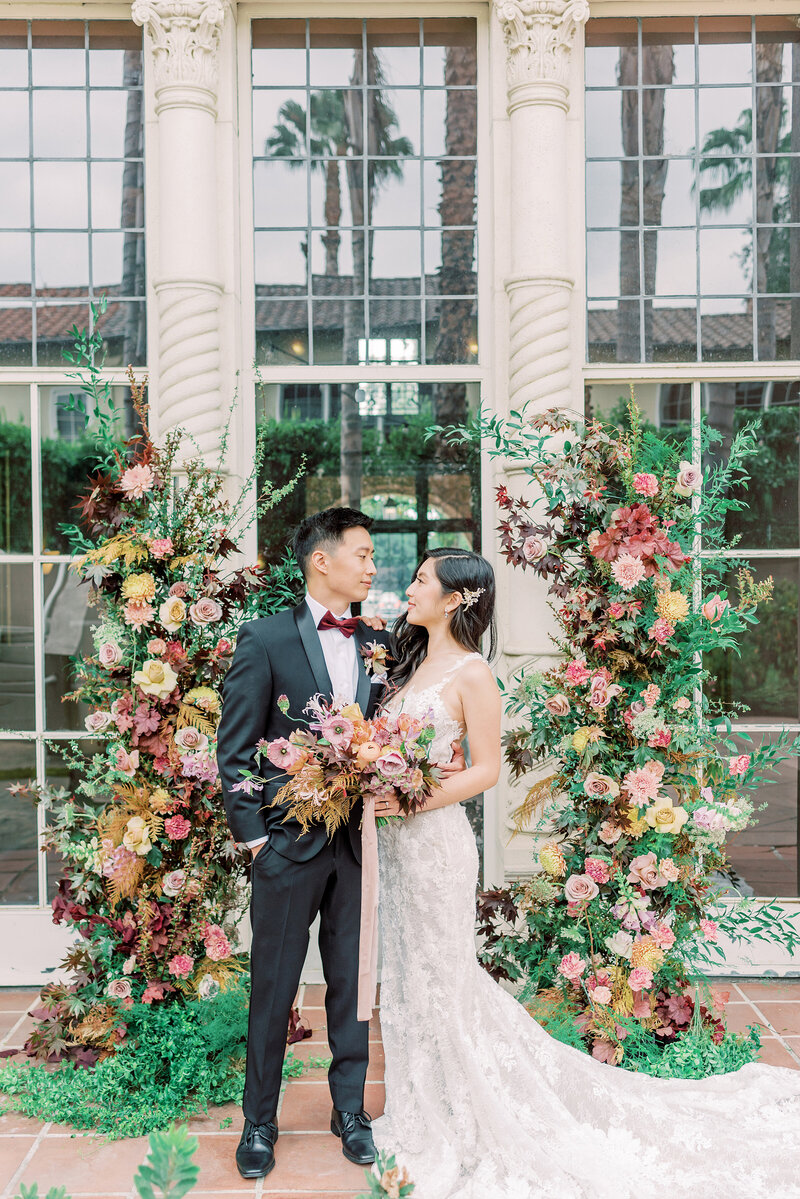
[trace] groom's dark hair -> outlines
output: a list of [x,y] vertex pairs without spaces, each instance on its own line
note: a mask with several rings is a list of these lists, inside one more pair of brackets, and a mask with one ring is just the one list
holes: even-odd
[[303,574],[307,578],[307,569],[312,554],[316,549],[326,546],[332,547],[341,540],[344,533],[351,528],[363,528],[369,531],[374,520],[362,512],[348,507],[332,507],[308,516],[303,520],[294,533],[292,544],[293,553]]

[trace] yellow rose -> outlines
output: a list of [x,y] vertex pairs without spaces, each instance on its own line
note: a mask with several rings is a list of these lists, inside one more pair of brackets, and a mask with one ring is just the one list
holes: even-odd
[[164,628],[171,633],[177,631],[185,621],[187,612],[186,605],[180,597],[170,596],[162,603],[159,609],[159,619]]
[[126,831],[123,837],[123,845],[130,851],[140,856],[146,856],[152,848],[152,843],[150,839],[150,829],[142,816],[134,816],[129,819],[126,826]]
[[167,663],[157,659],[147,659],[141,669],[133,674],[133,682],[138,685],[145,694],[161,699],[166,698],[174,689],[177,684],[177,675]]
[[143,604],[154,598],[156,591],[156,583],[154,578],[150,573],[130,574],[123,582],[121,591],[122,597],[131,601],[136,604]]
[[671,798],[664,796],[658,798],[645,814],[647,825],[659,832],[671,834],[677,834],[688,818],[687,812],[682,807],[674,808]]

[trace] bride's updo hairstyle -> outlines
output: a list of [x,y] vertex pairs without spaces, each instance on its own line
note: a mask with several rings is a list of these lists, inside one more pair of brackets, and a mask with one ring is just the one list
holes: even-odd
[[[482,556],[472,551],[451,547],[439,547],[427,551],[416,569],[428,561],[432,564],[444,596],[457,592],[463,594],[480,592],[469,606],[462,602],[451,614],[449,627],[452,635],[468,652],[482,652],[482,637],[488,630],[490,635],[489,658],[493,658],[496,648],[495,605],[495,577],[490,563]],[[408,623],[407,611],[398,618],[392,633],[392,653],[394,664],[390,672],[391,683],[399,689],[404,685],[417,669],[427,654],[428,634],[426,628]]]

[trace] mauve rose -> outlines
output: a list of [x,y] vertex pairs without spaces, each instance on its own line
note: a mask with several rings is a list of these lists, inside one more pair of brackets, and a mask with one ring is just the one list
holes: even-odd
[[132,988],[129,979],[116,979],[111,981],[107,984],[106,993],[110,996],[119,999],[126,999],[130,997]]
[[397,751],[392,750],[381,755],[376,761],[376,766],[383,775],[390,778],[399,776],[405,772],[406,768],[406,764],[402,755]]
[[539,535],[532,535],[525,538],[522,547],[522,552],[524,557],[527,562],[532,564],[540,560],[547,552],[547,544]]
[[675,484],[675,493],[683,497],[687,497],[700,490],[702,482],[702,475],[701,468],[686,461],[681,461]]
[[208,737],[199,730],[191,726],[186,726],[177,731],[174,738],[175,743],[183,752],[199,752],[208,748]]
[[631,861],[628,877],[628,881],[632,883],[638,883],[646,889],[652,889],[663,886],[666,881],[659,872],[656,854],[652,851],[647,854],[638,856]]
[[622,829],[611,821],[607,820],[601,824],[599,831],[599,838],[606,844],[615,844],[620,838],[622,834]]
[[173,597],[184,598],[189,594],[189,588],[187,583],[183,581],[177,581],[171,585],[168,594]]
[[85,726],[88,732],[97,733],[104,731],[113,722],[113,717],[110,712],[100,711],[96,711],[85,717]]
[[122,660],[123,654],[119,645],[116,642],[110,641],[102,644],[98,651],[99,662],[106,670],[113,670]]
[[562,694],[558,694],[546,700],[544,705],[547,711],[552,715],[559,717],[566,716],[570,710],[570,703],[566,696]]
[[585,874],[573,874],[566,881],[564,885],[564,894],[568,903],[581,903],[590,901],[599,894],[599,887],[592,878]]
[[186,872],[182,869],[176,869],[163,876],[161,884],[162,892],[170,898],[174,898],[183,890],[186,880]]
[[620,790],[619,786],[611,777],[604,774],[592,771],[588,774],[584,782],[584,790],[587,795],[595,797],[599,797],[610,796],[615,797],[619,795]]
[[703,604],[701,610],[704,617],[711,623],[716,623],[721,617],[730,607],[729,601],[725,600],[717,593]]
[[209,597],[203,597],[192,604],[189,609],[189,616],[194,624],[201,626],[217,622],[222,618],[222,608],[219,602]]

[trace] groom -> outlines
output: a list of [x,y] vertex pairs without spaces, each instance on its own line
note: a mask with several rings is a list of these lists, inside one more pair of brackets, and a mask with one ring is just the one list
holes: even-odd
[[[369,640],[388,645],[388,634],[371,630],[350,614],[350,604],[366,600],[376,571],[369,516],[350,508],[331,508],[305,518],[294,535],[293,550],[306,580],[307,596],[296,608],[243,624],[223,689],[224,701],[218,736],[218,761],[228,822],[233,836],[252,850],[252,980],[244,1099],[244,1130],[236,1154],[238,1170],[245,1179],[265,1176],[275,1164],[276,1118],[288,1021],[308,946],[310,924],[320,914],[319,945],[327,987],[326,1002],[328,1036],[332,1057],[329,1082],[333,1103],[331,1130],[341,1138],[344,1156],[357,1164],[369,1164],[376,1156],[368,1117],[362,1107],[368,1059],[369,1022],[357,1020],[357,1002],[361,882],[360,803],[329,842],[322,824],[304,834],[295,820],[284,821],[285,807],[267,807],[287,777],[262,761],[261,774],[270,780],[262,793],[239,789],[242,768],[258,772],[253,753],[258,740],[290,736],[309,699],[316,693],[358,702],[365,716],[371,716],[382,696],[382,682],[368,675],[361,650]],[[290,703],[287,715],[276,704],[284,694]]]

